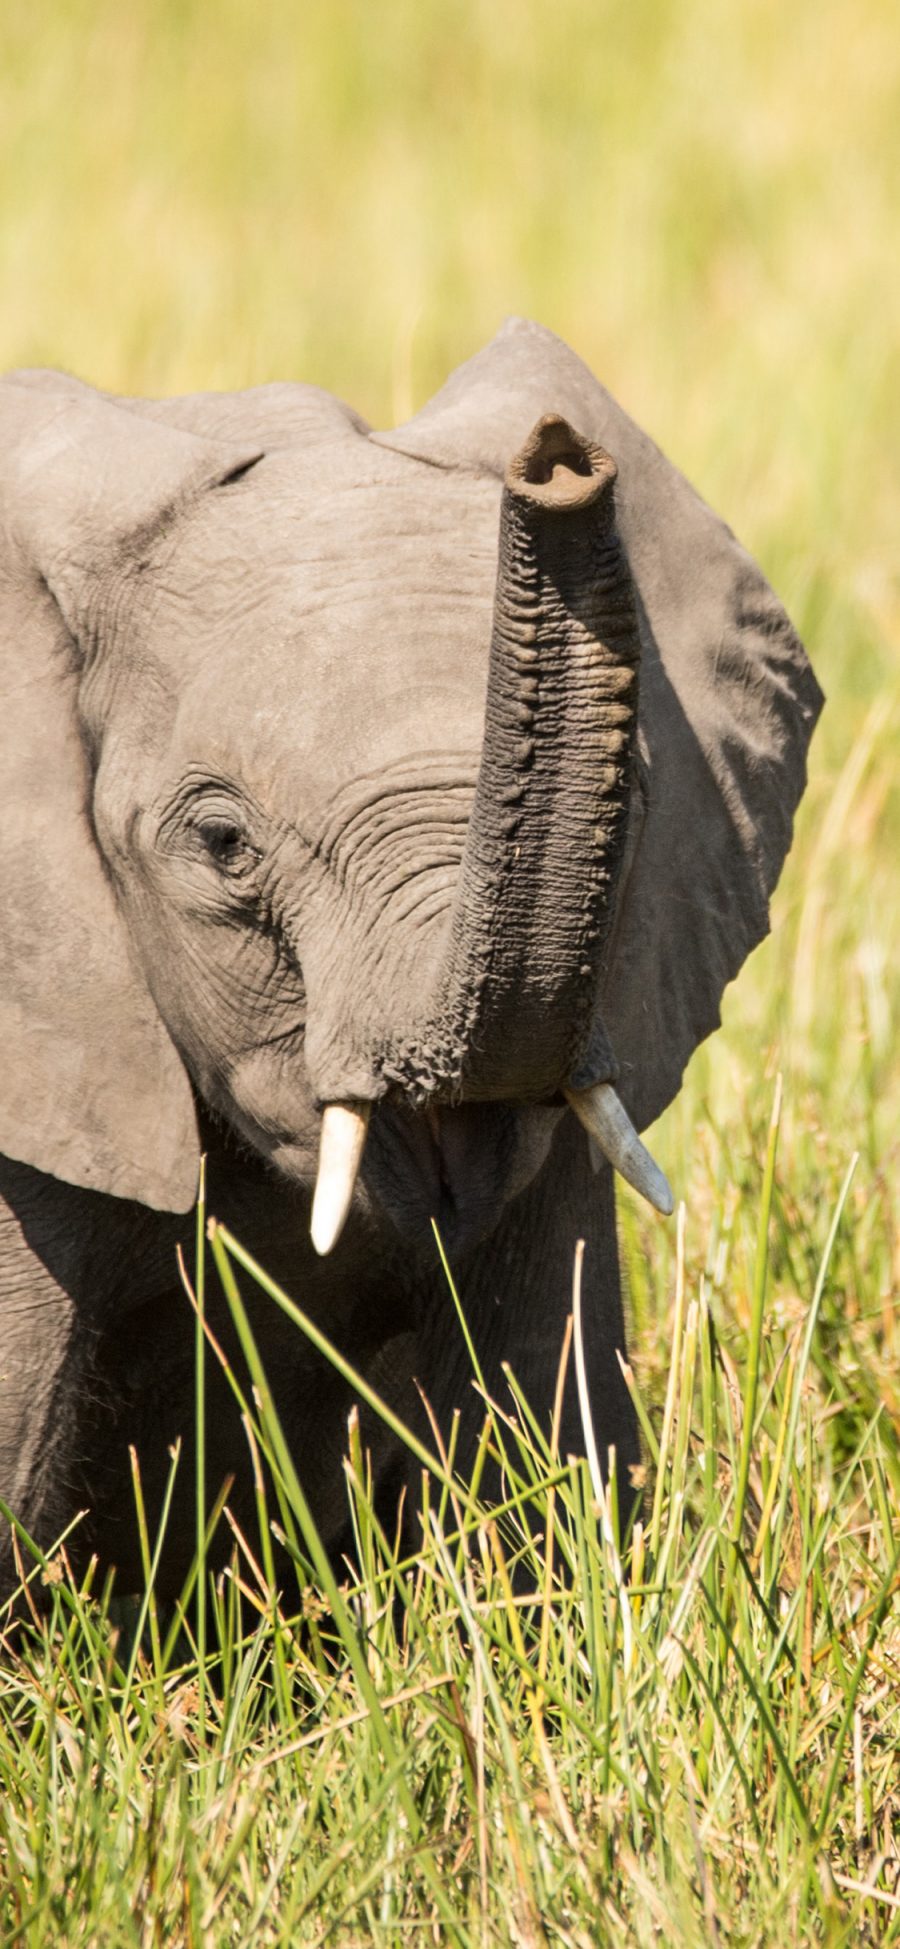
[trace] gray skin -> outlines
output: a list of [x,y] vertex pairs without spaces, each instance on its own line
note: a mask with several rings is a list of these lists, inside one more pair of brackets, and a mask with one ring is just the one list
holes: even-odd
[[[129,1588],[139,1580],[126,1451],[136,1444],[150,1507],[158,1504],[174,1438],[186,1443],[161,1583],[176,1590],[192,1555],[193,1320],[177,1276],[176,1245],[191,1253],[199,1155],[207,1154],[209,1203],[397,1409],[421,1425],[421,1387],[444,1430],[461,1410],[460,1460],[471,1456],[482,1414],[430,1231],[437,1217],[490,1387],[503,1394],[508,1361],[545,1426],[553,1403],[577,1238],[585,1238],[586,1355],[598,1448],[615,1444],[623,1479],[639,1444],[615,1351],[625,1349],[611,1173],[565,1108],[564,1088],[611,1079],[639,1129],[671,1101],[693,1047],[716,1026],[721,991],[767,928],[768,901],[787,849],[821,694],[783,608],[732,535],[566,347],[540,327],[513,320],[405,427],[380,435],[319,389],[295,384],[158,402],[111,399],[61,374],[21,372],[0,383],[0,682],[3,694],[0,1195],[0,1493],[44,1546],[84,1507],[74,1553],[97,1548]],[[253,1322],[324,1543],[339,1553],[347,1530],[341,1470],[350,1394],[269,1303],[252,1301]],[[344,1234],[325,1260],[307,1237],[323,1105],[349,1100],[373,1105],[362,1170]],[[233,1507],[253,1530],[246,1448],[228,1393],[210,1365],[209,1489],[234,1473]],[[405,1479],[404,1455],[367,1421],[376,1474],[388,1506]],[[571,1376],[563,1405],[562,1451],[584,1446]]]

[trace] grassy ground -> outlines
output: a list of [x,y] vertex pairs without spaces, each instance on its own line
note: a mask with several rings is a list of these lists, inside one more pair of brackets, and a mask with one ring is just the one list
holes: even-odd
[[[277,0],[253,9],[235,0],[51,0],[40,9],[7,0],[0,21],[0,364],[50,362],[121,389],[164,391],[299,375],[333,387],[382,423],[407,413],[512,309],[534,313],[569,339],[739,530],[788,602],[830,697],[771,937],[728,997],[723,1031],[699,1056],[653,1141],[686,1206],[682,1229],[652,1224],[625,1196],[621,1219],[650,1466],[644,1523],[624,1563],[584,1465],[574,1470],[496,1416],[487,1438],[508,1443],[511,1513],[495,1527],[431,1457],[422,1561],[408,1578],[370,1518],[363,1457],[348,1463],[361,1567],[323,1617],[300,1577],[278,1608],[266,1581],[267,1514],[239,1560],[260,1617],[255,1638],[239,1643],[229,1582],[210,1594],[204,1629],[222,1648],[208,1669],[148,1600],[141,1643],[49,1566],[53,1616],[0,1670],[0,1943],[106,1945],[332,1942],[854,1944],[900,1941],[900,1712],[896,1513],[900,1491],[896,1195],[900,1085],[891,1045],[898,951],[900,616],[895,561],[900,512],[899,260],[890,194],[900,171],[900,57],[888,0],[676,0],[389,0]],[[262,1392],[248,1407],[278,1476],[270,1512],[306,1562],[317,1550]],[[516,1501],[531,1483],[543,1517],[544,1545],[517,1538]],[[539,1600],[522,1608],[507,1584],[518,1547]]]

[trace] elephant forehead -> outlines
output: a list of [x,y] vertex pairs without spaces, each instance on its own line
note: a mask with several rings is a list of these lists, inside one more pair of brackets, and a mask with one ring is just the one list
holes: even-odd
[[364,601],[387,594],[392,584],[402,585],[407,594],[432,589],[436,580],[452,591],[461,556],[474,555],[484,564],[496,565],[501,485],[496,477],[437,467],[358,441],[307,459],[296,448],[265,456],[234,489],[208,497],[185,526],[174,569],[188,589],[211,568],[265,584],[291,572],[302,585],[308,602],[331,601],[341,589],[356,591]]
[[240,526],[216,509],[215,524],[193,538],[193,556],[172,565],[165,599],[155,605],[151,628],[155,651],[176,671],[178,704],[171,757],[176,764],[200,763],[239,774],[259,797],[314,807],[354,777],[432,749],[475,750],[480,746],[496,565],[499,483],[447,473],[401,459],[376,481],[329,480],[317,501],[299,497],[289,454],[260,466],[256,496],[242,497]]

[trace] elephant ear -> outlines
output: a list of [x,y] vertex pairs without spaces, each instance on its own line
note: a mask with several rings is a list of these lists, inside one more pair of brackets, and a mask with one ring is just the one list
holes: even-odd
[[638,1128],[652,1121],[673,1098],[693,1048],[718,1025],[722,990],[768,930],[768,903],[790,843],[794,811],[804,788],[806,752],[823,699],[800,640],[759,569],[724,524],[566,346],[547,330],[513,319],[481,353],[459,369],[414,419],[392,433],[374,436],[379,442],[438,465],[502,474],[539,416],[554,411],[609,450],[618,464],[617,521],[636,587],[643,640],[637,771],[628,848],[608,957],[601,1011],[620,1067],[619,1090]]
[[187,1210],[195,1197],[199,1151],[191,1088],[185,1071],[131,955],[129,940],[92,831],[90,770],[78,720],[78,617],[98,580],[197,495],[256,456],[220,449],[169,428],[148,425],[84,389],[52,391],[40,386],[0,382],[0,804],[2,808],[0,974],[0,1151],[65,1180],[169,1210]]

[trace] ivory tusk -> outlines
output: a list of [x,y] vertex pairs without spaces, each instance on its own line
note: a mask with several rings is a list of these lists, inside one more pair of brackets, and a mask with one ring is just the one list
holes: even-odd
[[327,1104],[323,1113],[317,1176],[313,1202],[310,1233],[317,1254],[324,1256],[331,1251],[341,1234],[351,1203],[365,1143],[370,1111],[369,1103],[346,1103]]
[[666,1217],[674,1210],[674,1198],[667,1180],[640,1139],[614,1089],[607,1083],[600,1083],[585,1091],[565,1090],[571,1108],[617,1172],[658,1211]]

